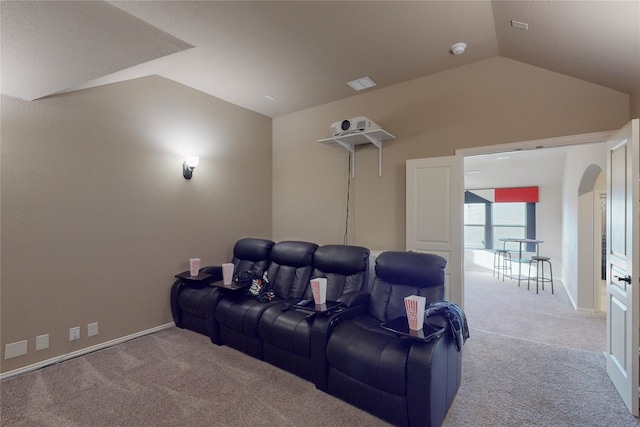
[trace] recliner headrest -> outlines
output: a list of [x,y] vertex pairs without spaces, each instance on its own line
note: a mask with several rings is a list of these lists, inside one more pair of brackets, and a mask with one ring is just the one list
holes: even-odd
[[369,255],[369,249],[359,246],[337,245],[325,245],[320,247],[315,251],[313,263],[315,268],[325,272],[330,272],[335,274],[350,275],[367,270]]
[[272,248],[275,243],[269,240],[253,238],[245,238],[237,241],[234,247],[234,258],[241,260],[260,261],[269,259]]
[[409,252],[386,251],[377,256],[375,269],[376,276],[391,284],[401,284],[420,288],[445,285],[445,269],[447,262],[443,257],[433,254]]
[[297,268],[312,265],[314,254],[318,246],[317,244],[308,242],[294,241],[283,241],[275,244],[271,251],[271,260],[277,264],[295,267]]

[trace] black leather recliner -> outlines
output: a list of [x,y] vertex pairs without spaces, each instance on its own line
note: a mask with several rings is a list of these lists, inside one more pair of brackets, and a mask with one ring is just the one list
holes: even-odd
[[283,241],[275,244],[271,249],[270,262],[266,270],[268,280],[275,293],[275,300],[268,302],[260,302],[246,296],[240,291],[221,294],[215,308],[215,320],[214,329],[219,330],[219,344],[224,344],[257,358],[262,359],[263,353],[262,339],[259,334],[258,327],[261,316],[269,307],[286,303],[292,304],[302,299],[307,290],[313,269],[313,258],[318,245],[314,243],[294,241]]
[[[311,331],[315,318],[327,315],[327,313],[317,313],[296,309],[291,309],[292,303],[285,306],[279,305],[266,308],[259,321],[259,335],[263,342],[263,359],[277,367],[286,370],[310,381],[314,381],[314,365],[326,365],[324,344],[313,351],[311,344]],[[366,288],[368,270],[369,250],[365,247],[342,245],[326,245],[320,247],[315,251],[313,263],[314,268],[311,278],[327,278],[327,301],[341,303],[347,308],[359,303],[364,303],[368,299],[360,291]],[[313,299],[311,288],[307,287],[303,299]],[[320,368],[320,372],[326,371]]]
[[[404,297],[411,295],[425,296],[428,303],[444,300],[444,271],[447,261],[438,255],[409,252],[390,252],[382,252],[376,259],[375,275],[366,309],[345,310],[341,313],[325,320],[335,326],[328,336],[326,349],[327,367],[326,392],[369,412],[393,424],[403,426],[436,426],[441,424],[459,387],[461,375],[461,353],[457,351],[451,335],[446,333],[428,342],[421,341],[394,333],[382,328],[380,323],[406,316]],[[446,320],[440,316],[428,317],[424,322],[446,324]],[[321,390],[326,385],[320,384]]]
[[[222,271],[221,266],[208,266],[200,269],[200,273],[207,273],[213,275],[205,282],[195,282],[179,278],[172,286],[171,293],[171,304],[172,316],[177,327],[188,329],[209,336],[214,343],[220,344],[219,331],[214,316],[215,307],[222,294],[225,290],[209,286],[206,284],[222,280]],[[269,240],[253,238],[245,238],[237,241],[234,247],[232,262],[234,266],[234,273],[241,271],[264,271],[269,263],[271,250],[275,243]]]

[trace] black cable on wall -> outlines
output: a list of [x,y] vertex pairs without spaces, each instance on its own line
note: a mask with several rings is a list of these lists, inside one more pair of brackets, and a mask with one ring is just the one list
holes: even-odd
[[345,229],[343,239],[343,244],[347,244],[348,239],[349,217],[350,192],[351,182],[351,176],[350,172],[351,164],[351,157],[352,153],[349,153],[348,160],[347,186],[346,210],[346,214]]

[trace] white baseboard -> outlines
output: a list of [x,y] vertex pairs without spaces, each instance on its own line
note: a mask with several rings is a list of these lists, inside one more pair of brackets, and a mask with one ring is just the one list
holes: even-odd
[[0,381],[20,375],[58,363],[62,361],[77,357],[99,350],[114,346],[133,339],[171,328],[175,326],[174,321],[166,324],[132,334],[85,348],[74,351],[64,355],[60,355],[56,357],[0,374]]

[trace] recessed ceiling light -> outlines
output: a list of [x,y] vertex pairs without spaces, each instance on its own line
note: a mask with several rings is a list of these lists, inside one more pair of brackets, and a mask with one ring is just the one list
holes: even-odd
[[377,86],[377,84],[369,77],[365,77],[358,79],[347,83],[350,87],[356,91],[360,91],[366,89]]

